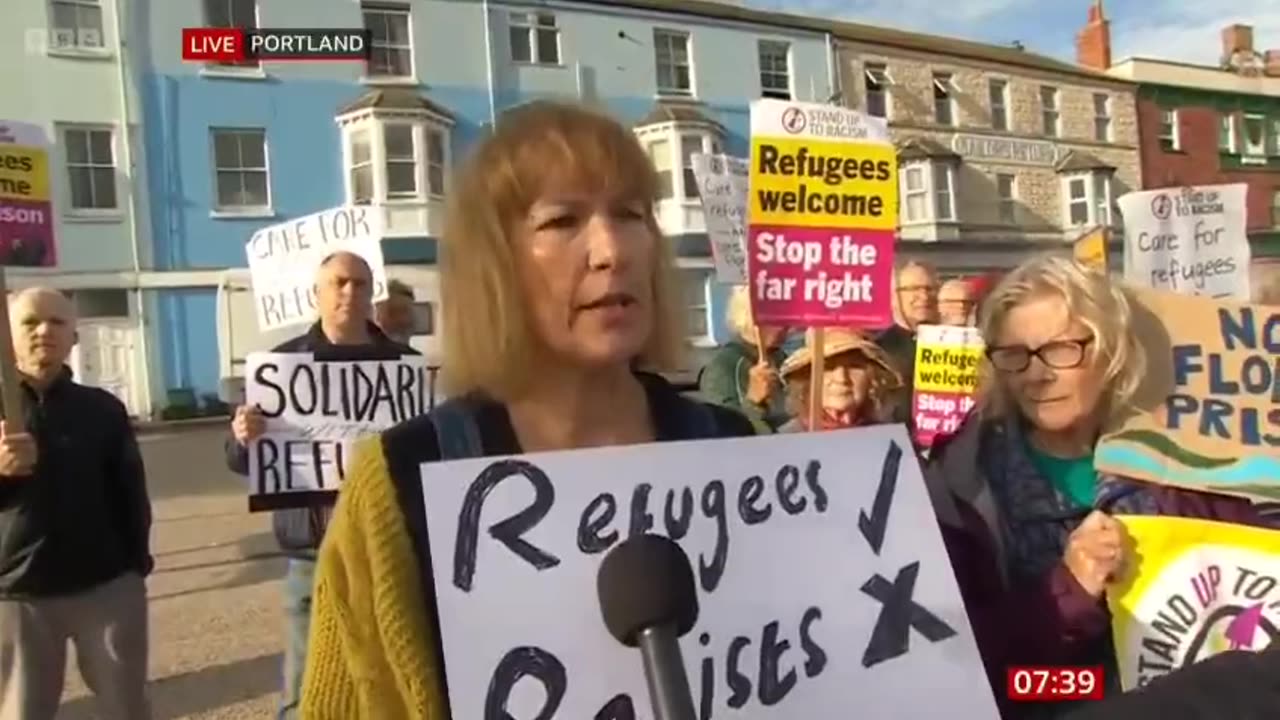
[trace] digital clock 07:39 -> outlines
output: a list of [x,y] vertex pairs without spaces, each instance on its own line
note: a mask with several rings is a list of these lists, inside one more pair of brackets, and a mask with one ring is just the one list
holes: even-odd
[[1103,698],[1103,668],[1099,666],[1010,666],[1007,672],[1007,695],[1011,700],[1026,701],[1044,701],[1099,700]]

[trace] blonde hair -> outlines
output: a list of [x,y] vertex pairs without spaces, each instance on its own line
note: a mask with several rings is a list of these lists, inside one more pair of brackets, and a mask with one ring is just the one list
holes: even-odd
[[652,370],[677,370],[683,358],[685,331],[673,254],[653,215],[658,186],[655,168],[632,132],[611,118],[578,105],[536,100],[503,113],[457,174],[449,194],[440,257],[440,281],[442,306],[443,383],[451,395],[480,391],[504,402],[520,396],[536,380],[534,359],[546,352],[537,336],[528,305],[522,294],[513,234],[533,203],[554,186],[609,192],[644,201],[644,222],[655,238],[655,256],[652,267],[653,330],[635,365]]
[[[1124,288],[1107,277],[1068,258],[1052,255],[1045,255],[1031,259],[1009,273],[993,288],[983,301],[979,321],[979,329],[988,347],[995,344],[1009,311],[1033,299],[1056,296],[1064,301],[1069,317],[1088,328],[1094,339],[1089,350],[1091,357],[1102,359],[1106,364],[1103,376],[1102,411],[1109,416],[1126,410],[1145,373],[1146,353],[1131,330],[1133,313],[1130,300]],[[985,357],[980,366],[978,404],[984,415],[995,417],[1006,416],[1015,411],[998,374]]]
[[756,341],[755,337],[756,327],[751,306],[750,291],[746,286],[738,285],[733,288],[726,303],[725,318],[726,328],[740,339],[750,344],[754,345]]

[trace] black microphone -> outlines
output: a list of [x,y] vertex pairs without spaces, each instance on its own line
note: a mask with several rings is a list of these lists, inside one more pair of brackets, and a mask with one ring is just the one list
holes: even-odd
[[699,614],[694,575],[688,558],[680,546],[666,537],[646,533],[632,537],[615,546],[602,561],[597,574],[598,597],[605,626],[618,641],[629,647],[640,647],[649,694],[656,720],[697,720],[693,699],[678,640],[694,627]]

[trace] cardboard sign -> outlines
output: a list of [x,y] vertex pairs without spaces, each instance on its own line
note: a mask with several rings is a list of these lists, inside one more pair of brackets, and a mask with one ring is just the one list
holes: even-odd
[[711,243],[716,279],[724,284],[744,284],[746,280],[746,220],[747,212],[749,160],[721,154],[695,154],[692,158],[692,165],[703,209],[708,236]]
[[345,251],[361,256],[368,264],[373,274],[373,303],[387,297],[386,276],[381,241],[384,231],[384,218],[380,209],[366,206],[348,206],[335,208],[257,230],[245,246],[255,298],[256,313],[260,329],[266,331],[313,322],[316,316],[315,299],[315,280],[321,262],[334,252]]
[[1132,329],[1148,355],[1148,366],[1134,401],[1134,408],[1103,436],[1096,449],[1095,462],[1099,470],[1153,482],[1273,500],[1280,499],[1280,339],[1280,306],[1264,306],[1146,290],[1136,292]]
[[421,356],[406,356],[396,361],[318,361],[310,353],[250,353],[246,359],[245,404],[257,406],[266,418],[266,432],[249,445],[250,510],[256,511],[311,505],[335,493],[346,476],[354,441],[430,411],[436,403],[436,370]]
[[[57,264],[49,174],[49,142],[43,128],[32,124],[0,120],[0,266],[51,267]],[[97,155],[107,152],[106,162],[111,159],[111,147],[66,147],[69,159],[89,162]]]
[[1124,195],[1117,201],[1125,223],[1125,279],[1138,286],[1184,294],[1250,300],[1249,270],[1251,253],[1246,232],[1246,184],[1240,183],[1136,192]]
[[1104,274],[1108,273],[1108,234],[1105,228],[1096,228],[1077,239],[1073,245],[1073,256],[1076,262],[1084,266]]
[[[940,707],[963,718],[997,718],[993,699],[909,439],[901,425],[842,431],[609,448],[422,465],[421,472],[451,710],[456,718],[653,718],[639,652],[616,643],[601,621],[596,586],[597,568],[608,549],[628,535],[653,531],[681,543],[695,569],[700,605],[699,623],[680,641],[700,717],[824,720],[860,715],[908,720],[935,718]],[[918,691],[927,677],[929,693]]]
[[1121,684],[1127,690],[1143,686],[1153,680],[1227,650],[1260,651],[1280,641],[1280,531],[1181,517],[1124,517],[1120,518],[1135,544],[1134,551],[1141,560],[1130,567],[1127,575],[1108,591]]
[[920,445],[929,446],[937,436],[954,433],[975,404],[974,397],[978,381],[978,370],[985,346],[979,330],[972,327],[923,325],[918,327],[913,395],[913,416],[916,440]]
[[754,317],[759,324],[799,327],[884,327],[892,324],[892,278],[898,190],[896,152],[889,138],[886,121],[846,108],[766,99],[751,103],[751,153],[748,267]]

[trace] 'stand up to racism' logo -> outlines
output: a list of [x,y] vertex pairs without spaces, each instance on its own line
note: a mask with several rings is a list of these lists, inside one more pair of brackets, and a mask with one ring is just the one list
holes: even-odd
[[783,126],[786,131],[792,134],[799,134],[804,130],[807,124],[807,119],[803,110],[793,106],[786,109],[781,116],[781,121]]
[[1216,548],[1188,555],[1166,566],[1135,609],[1135,626],[1126,639],[1123,662],[1135,673],[1139,687],[1155,678],[1229,650],[1259,651],[1280,640],[1280,568],[1274,555],[1250,552],[1241,548]]
[[1151,208],[1153,216],[1157,219],[1163,220],[1170,218],[1173,203],[1171,199],[1167,194],[1162,193],[1157,195],[1152,199]]

